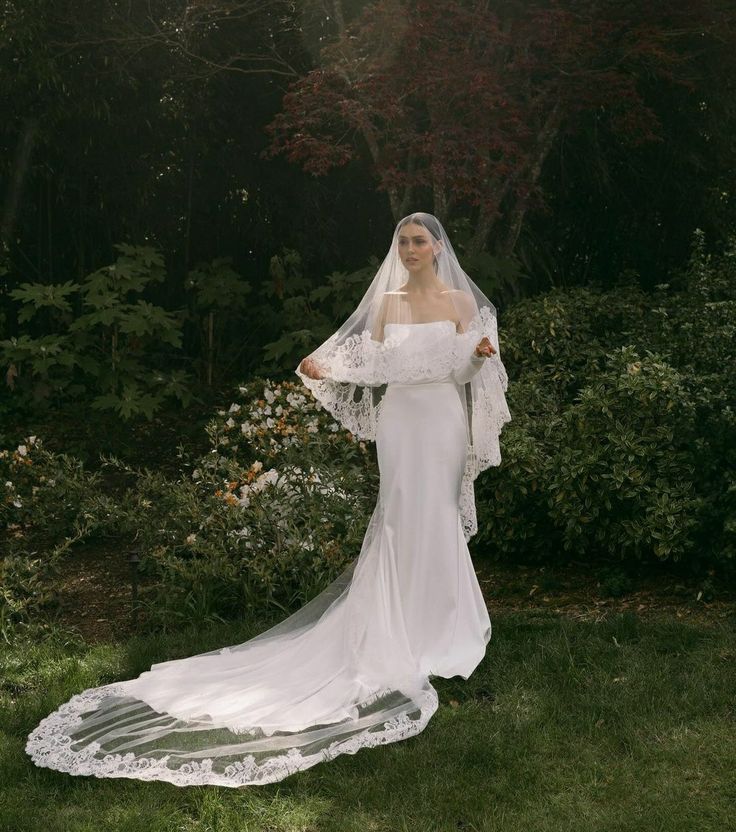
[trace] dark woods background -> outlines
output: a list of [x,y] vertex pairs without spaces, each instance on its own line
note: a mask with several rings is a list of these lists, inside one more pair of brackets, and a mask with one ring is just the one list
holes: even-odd
[[[0,479],[0,549],[9,553],[0,563],[0,634],[56,602],[71,546],[114,562],[133,545],[150,584],[150,623],[234,618],[257,609],[294,610],[326,585],[358,550],[376,497],[375,446],[356,441],[317,408],[293,373],[298,361],[342,324],[366,290],[400,216],[423,209],[441,217],[466,270],[499,309],[499,348],[509,375],[510,422],[502,434],[503,461],[476,481],[479,529],[473,551],[508,563],[585,564],[611,593],[625,593],[642,565],[676,564],[699,579],[698,602],[717,597],[716,576],[733,576],[736,563],[736,249],[734,183],[736,172],[736,12],[730,0],[508,2],[401,0],[343,1],[11,0],[0,5]],[[317,470],[329,497],[311,487]]]
[[383,257],[395,220],[413,210],[432,210],[447,224],[469,271],[502,311],[511,301],[559,286],[612,285],[623,275],[649,290],[686,260],[694,228],[703,229],[707,247],[718,248],[733,226],[736,114],[733,7],[720,0],[649,2],[398,2],[231,0],[213,2],[78,0],[3,2],[0,19],[2,187],[0,324],[3,341],[4,394],[43,405],[66,395],[96,394],[97,405],[129,416],[146,394],[155,409],[164,369],[168,397],[258,371],[292,373],[294,359],[347,314],[368,283],[371,256]]

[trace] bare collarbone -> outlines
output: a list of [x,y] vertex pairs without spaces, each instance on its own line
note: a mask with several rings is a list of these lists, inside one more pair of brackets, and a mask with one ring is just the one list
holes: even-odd
[[420,319],[414,323],[429,323],[437,321],[450,320],[455,324],[457,330],[462,326],[454,304],[450,301],[449,310],[447,302],[448,297],[460,291],[459,289],[447,288],[439,290],[435,294],[446,302],[424,307],[421,311],[415,311],[416,303],[412,304],[409,298],[415,293],[407,289],[406,284],[397,290],[384,292],[388,295],[400,296],[400,302],[408,304],[412,312],[412,320],[416,317]]

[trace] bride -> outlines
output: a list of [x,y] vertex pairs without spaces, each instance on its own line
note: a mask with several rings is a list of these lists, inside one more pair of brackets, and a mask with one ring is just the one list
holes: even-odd
[[433,215],[419,212],[398,222],[388,253],[358,307],[339,330],[301,362],[295,371],[323,406],[356,437],[375,440],[380,474],[379,494],[358,555],[332,583],[295,613],[247,642],[156,664],[136,678],[85,690],[43,719],[27,738],[26,751],[37,765],[79,775],[168,781],[178,786],[211,784],[232,787],[271,783],[342,754],[407,738],[422,731],[439,705],[430,676],[468,678],[483,658],[492,628],[466,543],[477,530],[473,483],[480,470],[500,464],[499,433],[511,417],[506,404],[507,375],[499,356],[495,308],[461,268],[442,225]]

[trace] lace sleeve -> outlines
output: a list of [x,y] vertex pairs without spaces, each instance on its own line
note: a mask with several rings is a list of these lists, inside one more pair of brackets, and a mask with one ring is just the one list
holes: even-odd
[[463,341],[458,351],[459,355],[452,372],[453,379],[459,384],[464,384],[470,381],[481,368],[487,359],[484,355],[479,356],[475,355],[475,343]]

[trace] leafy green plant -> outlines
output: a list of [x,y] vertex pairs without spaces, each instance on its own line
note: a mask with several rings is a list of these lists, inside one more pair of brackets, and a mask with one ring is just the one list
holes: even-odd
[[231,344],[224,344],[224,334],[229,326],[237,323],[246,307],[252,287],[232,266],[232,258],[228,257],[214,258],[210,263],[200,262],[188,273],[186,286],[191,295],[202,347],[201,351],[204,355],[207,383],[212,386],[216,363],[223,352]]
[[264,345],[263,360],[259,372],[270,374],[292,368],[311,350],[333,333],[336,325],[341,324],[354,310],[365,291],[366,283],[374,274],[379,264],[378,258],[372,257],[368,265],[351,273],[333,272],[317,281],[306,277],[299,253],[288,249],[281,255],[274,255],[270,267],[271,281],[262,287],[263,304],[275,309],[275,328],[279,336]]
[[607,291],[594,287],[557,290],[513,305],[500,323],[501,354],[510,375],[508,398],[513,420],[503,429],[501,467],[483,474],[476,485],[480,532],[472,545],[497,556],[555,561],[572,553],[587,561],[678,561],[697,572],[717,564],[725,571],[732,570],[736,553],[736,491],[732,472],[736,469],[736,378],[730,370],[736,349],[736,236],[720,254],[706,254],[702,233],[695,232],[690,263],[673,281],[647,294],[622,277],[621,285]]
[[[84,394],[90,396],[92,409],[115,411],[123,420],[144,414],[149,419],[172,396],[186,406],[192,398],[190,380],[186,371],[165,369],[166,348],[178,349],[181,345],[181,323],[178,316],[140,297],[150,284],[164,281],[165,272],[162,255],[152,247],[118,244],[120,254],[114,264],[95,271],[78,284],[71,281],[53,285],[26,283],[11,291],[10,296],[21,304],[18,314],[18,322],[25,323],[42,313],[59,331],[35,337],[26,334],[0,341],[0,361],[9,368],[14,394],[28,395],[37,400],[74,398]],[[75,298],[82,309],[77,313],[73,302]]]

